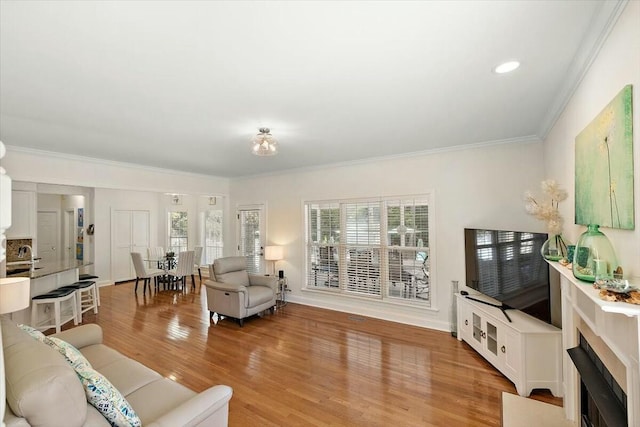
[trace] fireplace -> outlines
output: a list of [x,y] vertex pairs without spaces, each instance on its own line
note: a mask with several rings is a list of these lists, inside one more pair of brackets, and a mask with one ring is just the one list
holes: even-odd
[[627,396],[610,372],[583,335],[580,334],[579,346],[567,350],[580,376],[580,417],[581,427],[627,427]]
[[640,306],[602,300],[592,284],[580,281],[573,276],[572,271],[556,263],[549,263],[559,274],[562,322],[563,347],[566,351],[563,358],[563,379],[564,397],[563,404],[566,419],[575,427],[640,427]]

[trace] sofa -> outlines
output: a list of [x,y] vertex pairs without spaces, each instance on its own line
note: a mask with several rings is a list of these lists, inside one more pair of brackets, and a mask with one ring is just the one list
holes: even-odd
[[[2,344],[5,366],[6,404],[4,422],[7,427],[22,426],[109,426],[107,419],[87,401],[84,389],[75,370],[62,354],[45,343],[34,338],[9,319],[0,316]],[[102,329],[96,324],[87,324],[52,335],[77,348],[96,371],[106,378],[124,397],[139,417],[143,426],[164,427],[189,426],[227,426],[229,401],[232,396],[232,389],[224,385],[214,386],[200,393],[196,393],[129,358],[102,343]]]
[[246,269],[246,257],[240,256],[231,256],[233,257],[218,258],[210,266],[210,279],[205,281],[208,311],[212,317],[215,313],[236,319],[242,328],[245,318],[269,309],[275,311],[278,281],[277,277],[253,274],[249,274]]

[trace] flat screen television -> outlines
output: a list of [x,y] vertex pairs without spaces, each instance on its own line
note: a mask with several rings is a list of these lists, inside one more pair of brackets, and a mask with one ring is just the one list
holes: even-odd
[[506,230],[474,229],[464,228],[465,242],[466,286],[498,301],[503,309],[517,309],[550,324],[551,322],[550,291],[549,270],[548,265],[541,255],[540,250],[548,235],[544,233],[540,233]]

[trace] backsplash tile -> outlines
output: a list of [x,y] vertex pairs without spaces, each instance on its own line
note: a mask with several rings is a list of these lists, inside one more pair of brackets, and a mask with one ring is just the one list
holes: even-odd
[[24,258],[18,258],[18,251],[21,246],[27,245],[33,248],[33,243],[32,239],[7,239],[6,244],[6,262],[26,261],[30,260],[32,254],[28,252]]

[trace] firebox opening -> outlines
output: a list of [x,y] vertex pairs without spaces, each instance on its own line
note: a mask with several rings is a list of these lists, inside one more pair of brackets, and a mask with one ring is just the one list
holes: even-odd
[[567,350],[581,377],[581,403],[582,425],[592,427],[628,427],[627,408],[627,396],[586,340],[581,333],[579,346]]

